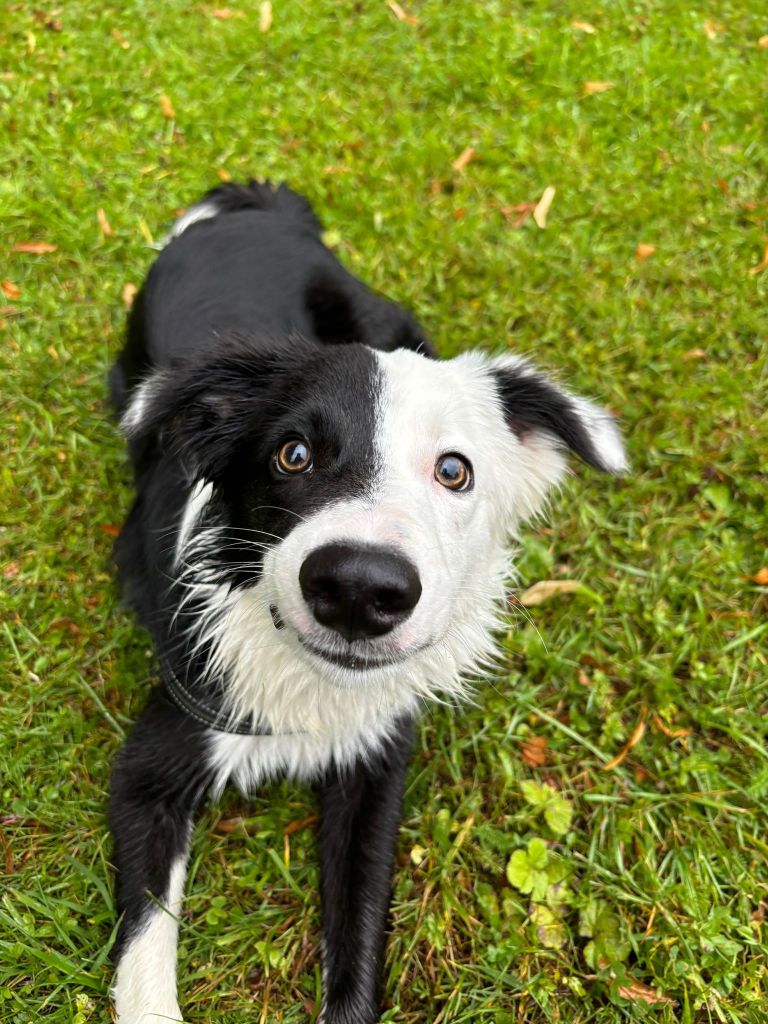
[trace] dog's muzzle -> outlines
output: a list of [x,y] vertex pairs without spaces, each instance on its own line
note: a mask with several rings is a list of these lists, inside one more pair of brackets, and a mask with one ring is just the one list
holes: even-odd
[[307,556],[300,569],[299,580],[302,593],[317,622],[335,631],[349,641],[379,637],[390,632],[408,618],[420,599],[422,588],[417,569],[404,556],[384,548],[353,546],[334,542],[317,549]]

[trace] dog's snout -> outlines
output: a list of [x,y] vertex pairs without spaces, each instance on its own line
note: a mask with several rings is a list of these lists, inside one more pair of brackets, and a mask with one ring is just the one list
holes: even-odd
[[387,549],[339,544],[329,544],[317,549],[307,556],[300,569],[299,580],[303,596],[317,621],[339,633],[349,641],[380,636],[389,632],[409,617],[419,600],[422,589],[417,569],[404,557]]

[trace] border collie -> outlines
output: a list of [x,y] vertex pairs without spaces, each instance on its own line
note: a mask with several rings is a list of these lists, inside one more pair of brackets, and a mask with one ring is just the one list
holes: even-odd
[[134,467],[137,496],[115,548],[123,594],[154,639],[162,678],[115,762],[110,801],[120,922],[114,995],[119,1024],[150,1024],[181,1019],[176,986],[177,929],[194,815],[206,793],[219,794],[230,779],[246,793],[283,774],[315,785],[319,796],[324,1024],[369,1024],[379,1020],[386,922],[404,780],[414,720],[425,699],[458,699],[493,656],[493,637],[510,571],[509,540],[521,522],[535,515],[564,473],[566,448],[599,470],[617,474],[625,468],[624,447],[611,414],[555,384],[522,358],[471,352],[440,362],[412,317],[350,275],[323,243],[320,224],[306,200],[284,187],[253,183],[217,187],[179,219],[133,304],[125,346],[110,374],[111,389]]

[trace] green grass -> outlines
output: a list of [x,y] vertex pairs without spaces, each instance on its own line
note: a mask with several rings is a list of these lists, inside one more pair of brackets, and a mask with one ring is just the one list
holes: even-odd
[[[272,29],[259,33],[259,4],[232,0],[230,19],[211,17],[215,4],[69,1],[46,12],[23,0],[10,6],[0,29],[0,148],[11,160],[0,185],[2,273],[21,293],[1,294],[3,630],[0,721],[0,870],[0,1021],[106,1021],[113,916],[105,801],[109,764],[145,697],[154,669],[146,638],[119,607],[109,562],[112,534],[130,500],[123,446],[104,409],[105,373],[121,342],[123,285],[138,284],[173,213],[227,174],[285,179],[312,197],[348,267],[416,312],[445,355],[473,346],[523,351],[620,412],[630,444],[633,474],[619,483],[579,470],[520,548],[520,585],[557,577],[582,579],[590,591],[555,599],[510,622],[503,670],[470,707],[427,713],[408,783],[387,973],[388,1020],[403,1022],[755,1022],[765,1021],[768,887],[767,591],[750,578],[767,564],[766,272],[756,273],[768,234],[767,50],[756,45],[768,23],[747,0],[691,7],[682,0],[416,2],[405,5],[419,25],[398,21],[384,0],[275,0]],[[204,813],[197,830],[181,946],[182,1001],[191,1022],[306,1021],[318,1005],[316,865],[312,829],[285,830],[315,812],[309,794],[287,783],[247,803],[232,792]],[[501,209],[537,200],[548,184],[558,189],[545,231]],[[547,741],[545,765],[529,767],[521,745],[533,736]],[[56,244],[44,256],[14,252],[14,242]],[[605,766],[625,749],[642,719],[646,731],[617,767]],[[462,171],[451,164],[467,145],[477,154]],[[670,1000],[647,1005],[631,982]],[[613,82],[609,91],[585,95],[586,81]],[[639,242],[657,247],[645,262],[634,256]],[[169,96],[176,117],[163,116],[160,94]]]

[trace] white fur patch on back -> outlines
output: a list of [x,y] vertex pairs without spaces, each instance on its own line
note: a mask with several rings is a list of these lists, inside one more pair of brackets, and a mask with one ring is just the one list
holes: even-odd
[[213,201],[206,201],[194,205],[183,213],[173,224],[168,241],[177,238],[195,223],[217,216],[220,211],[218,205]]
[[152,907],[146,924],[128,943],[119,960],[113,993],[118,1024],[167,1024],[183,1020],[177,999],[176,967],[178,923],[186,875],[186,854],[175,861],[171,869],[167,896],[163,906]]
[[166,376],[165,371],[157,370],[135,387],[127,407],[120,421],[120,427],[125,436],[130,438],[137,433],[143,419],[149,406],[165,384]]

